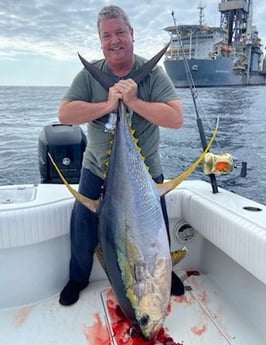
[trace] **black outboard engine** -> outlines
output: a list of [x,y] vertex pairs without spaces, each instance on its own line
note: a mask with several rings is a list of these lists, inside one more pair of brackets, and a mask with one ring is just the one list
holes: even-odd
[[87,141],[86,137],[80,126],[74,125],[52,124],[44,127],[39,136],[39,168],[41,176],[41,183],[62,183],[48,156],[48,151],[69,183],[79,183],[81,165],[82,163],[83,153],[85,149]]

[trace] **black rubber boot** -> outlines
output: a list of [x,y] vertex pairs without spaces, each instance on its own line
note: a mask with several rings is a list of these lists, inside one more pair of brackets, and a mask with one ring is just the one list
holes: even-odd
[[184,285],[180,278],[172,271],[172,275],[171,290],[171,295],[174,296],[180,296],[184,295],[185,291],[184,289]]
[[71,281],[69,281],[62,291],[60,295],[59,302],[61,305],[68,306],[73,304],[78,301],[80,292],[88,286],[88,282],[78,283]]

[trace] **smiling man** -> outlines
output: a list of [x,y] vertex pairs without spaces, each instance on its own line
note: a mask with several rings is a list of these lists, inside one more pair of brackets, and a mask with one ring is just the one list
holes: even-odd
[[[178,128],[183,125],[183,114],[182,103],[177,97],[176,91],[171,81],[159,66],[155,67],[143,81],[138,84],[130,77],[148,60],[134,54],[134,32],[127,15],[120,7],[111,5],[103,8],[98,15],[97,26],[104,59],[94,62],[95,66],[109,75],[114,81],[114,85],[107,91],[98,83],[86,69],[81,70],[73,81],[60,106],[59,113],[60,122],[66,124],[80,124],[87,123],[88,129],[88,143],[84,154],[79,188],[79,192],[93,199],[98,199],[102,195],[110,142],[113,136],[112,132],[115,128],[115,120],[120,99],[132,113],[132,125],[147,166],[152,177],[157,182],[163,182],[163,176],[159,152],[159,126]],[[70,277],[69,281],[61,293],[59,301],[62,305],[71,305],[78,300],[80,291],[84,289],[88,284],[93,262],[93,255],[98,242],[97,230],[98,220],[97,216],[82,205],[77,200],[73,208],[71,220],[71,246]],[[184,294],[184,286],[178,277],[172,274],[172,294],[179,295]],[[165,220],[168,228],[168,218],[163,197],[161,201]]]

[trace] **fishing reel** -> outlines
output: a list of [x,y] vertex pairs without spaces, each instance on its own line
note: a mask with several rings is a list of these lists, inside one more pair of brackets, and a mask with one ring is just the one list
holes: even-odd
[[203,160],[203,170],[206,175],[214,174],[219,175],[224,174],[228,174],[233,170],[234,166],[233,158],[231,154],[227,153],[217,154],[215,154],[208,152],[205,156]]

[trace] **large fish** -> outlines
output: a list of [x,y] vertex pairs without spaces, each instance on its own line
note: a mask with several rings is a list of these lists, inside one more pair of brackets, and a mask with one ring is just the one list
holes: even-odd
[[123,103],[120,102],[114,138],[105,184],[103,199],[95,201],[81,195],[70,186],[64,178],[50,155],[51,160],[55,168],[74,197],[91,210],[98,213],[99,219],[99,240],[101,247],[105,269],[120,306],[125,315],[134,327],[138,328],[145,339],[154,339],[163,326],[169,303],[172,265],[166,228],[160,202],[160,196],[173,189],[186,178],[202,161],[206,152],[208,152],[217,132],[217,126],[205,151],[190,168],[180,176],[163,184],[155,184],[150,175],[142,157],[131,129],[129,116]]
[[121,102],[110,163],[105,183],[105,190],[103,202],[100,209],[99,228],[99,240],[101,245],[105,267],[110,281],[120,305],[127,318],[139,326],[144,337],[148,339],[156,335],[162,327],[166,314],[169,302],[171,281],[171,269],[172,265],[166,228],[161,207],[160,198],[155,185],[144,163],[133,139],[126,117],[125,106]]
[[99,214],[99,240],[102,251],[105,269],[120,306],[125,315],[131,322],[133,327],[138,327],[145,339],[151,339],[155,337],[163,326],[166,315],[170,297],[171,275],[172,265],[167,234],[160,202],[160,195],[165,194],[174,188],[186,178],[204,158],[204,154],[209,150],[216,134],[216,128],[207,148],[194,164],[180,176],[163,184],[155,184],[148,171],[132,134],[124,106],[121,102],[119,109],[116,131],[107,176],[105,182],[105,190],[102,202],[89,199],[81,195],[68,184],[56,166],[58,172],[74,197],[91,210]]

